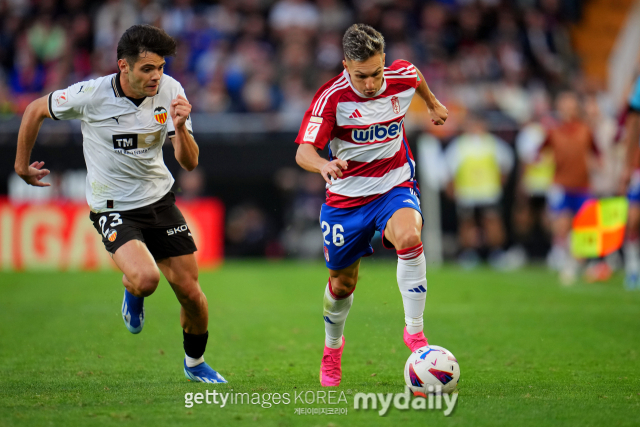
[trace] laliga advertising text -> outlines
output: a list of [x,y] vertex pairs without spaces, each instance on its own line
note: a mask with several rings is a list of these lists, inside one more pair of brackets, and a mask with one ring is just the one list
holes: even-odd
[[[220,392],[216,390],[195,393],[189,392],[184,395],[186,408],[191,408],[195,405],[207,404],[216,405],[221,409],[233,405],[257,405],[266,409],[281,405],[306,405],[319,404],[331,406],[327,408],[304,408],[296,407],[294,413],[298,415],[321,415],[325,414],[344,415],[348,413],[349,400],[347,395],[351,395],[353,391],[300,391],[281,393],[260,393],[234,392],[232,388],[229,392]],[[434,410],[443,411],[444,416],[449,416],[453,411],[457,402],[458,394],[443,394],[440,386],[429,386],[429,394],[426,398],[414,396],[406,385],[403,393],[356,393],[353,397],[353,410],[376,410],[380,416],[386,415],[392,406],[397,410]]]

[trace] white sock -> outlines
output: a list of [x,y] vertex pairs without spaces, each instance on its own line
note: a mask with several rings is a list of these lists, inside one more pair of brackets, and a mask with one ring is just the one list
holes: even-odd
[[325,345],[330,348],[339,349],[342,345],[342,338],[346,319],[353,301],[353,293],[346,297],[339,299],[331,293],[330,281],[325,289],[323,301],[323,315],[325,323]]
[[191,368],[196,366],[204,362],[204,356],[199,357],[201,358],[195,359],[190,357],[185,354],[185,360],[187,367]]
[[397,251],[398,257],[397,275],[398,285],[402,296],[405,314],[405,323],[409,334],[415,334],[423,331],[423,316],[425,305],[427,289],[426,268],[426,260],[423,251],[423,245],[420,244],[413,247]]
[[629,240],[625,243],[624,248],[624,260],[625,270],[626,274],[638,274],[640,271],[640,240],[636,239],[632,240]]

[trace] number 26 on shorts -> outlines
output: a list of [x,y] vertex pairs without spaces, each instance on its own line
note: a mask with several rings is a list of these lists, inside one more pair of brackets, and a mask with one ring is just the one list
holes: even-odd
[[[340,224],[335,224],[333,227],[332,238],[333,244],[339,247],[343,246],[345,242],[344,240],[344,236],[339,233],[344,233],[344,227]],[[323,240],[326,245],[328,245],[331,243],[327,240],[327,236],[331,233],[332,228],[326,221],[322,221],[321,226],[323,233]]]

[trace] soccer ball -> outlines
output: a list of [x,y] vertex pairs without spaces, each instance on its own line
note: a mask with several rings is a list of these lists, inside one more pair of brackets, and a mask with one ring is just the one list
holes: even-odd
[[421,396],[426,397],[426,395],[439,392],[440,387],[442,393],[451,393],[456,389],[460,376],[460,369],[457,360],[453,354],[445,348],[434,345],[429,345],[418,349],[410,355],[405,365],[404,373],[405,381],[408,386],[415,396]]

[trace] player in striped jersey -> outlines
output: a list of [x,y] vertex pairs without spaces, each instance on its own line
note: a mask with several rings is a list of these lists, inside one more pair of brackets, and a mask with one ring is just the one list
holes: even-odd
[[[385,247],[396,249],[398,256],[397,278],[405,310],[404,342],[413,351],[428,344],[423,332],[423,314],[426,296],[426,264],[420,235],[423,222],[418,199],[419,194],[415,176],[415,163],[405,137],[404,118],[414,94],[418,94],[427,103],[432,121],[438,125],[444,124],[449,112],[432,94],[420,72],[409,62],[400,59],[385,68],[384,40],[381,34],[368,25],[356,24],[348,29],[343,38],[344,71],[319,89],[303,121],[296,141],[299,145],[295,161],[305,170],[320,173],[327,183],[327,199],[321,210],[320,222],[323,233],[325,259],[330,275],[324,294],[325,345],[319,378],[322,386],[338,386],[341,379],[341,358],[344,345],[343,331],[358,277],[360,258],[374,253],[370,242],[376,230],[381,231]],[[329,142],[329,160],[322,158],[317,151],[324,148]]]

